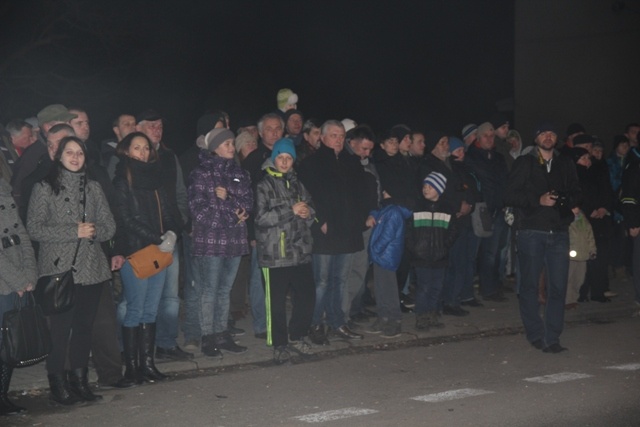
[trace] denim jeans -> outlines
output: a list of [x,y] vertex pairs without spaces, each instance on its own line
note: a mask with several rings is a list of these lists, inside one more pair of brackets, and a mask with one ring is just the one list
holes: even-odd
[[179,310],[180,306],[179,289],[180,256],[181,252],[180,246],[176,245],[173,254],[173,262],[166,270],[166,276],[158,309],[156,332],[156,343],[158,347],[166,349],[176,347],[179,328]]
[[262,273],[257,260],[257,250],[255,246],[251,250],[250,278],[249,280],[249,295],[253,320],[253,328],[255,334],[266,332],[267,328],[266,319],[265,290],[264,289]]
[[417,314],[422,314],[428,312],[440,310],[439,308],[446,268],[440,268],[416,267],[416,304],[415,308]]
[[323,316],[326,312],[326,324],[332,328],[337,329],[345,324],[345,317],[342,307],[342,296],[347,279],[351,262],[352,254],[338,254],[334,255],[320,254],[313,254],[313,268],[314,280],[316,288],[316,299],[314,312],[312,320],[312,325],[322,324]]
[[230,300],[230,294],[237,272],[241,256],[227,258],[210,256],[193,257],[195,289],[200,305],[198,312],[202,337],[203,336],[224,332],[228,327]]
[[[518,230],[517,235],[518,258],[521,277],[519,300],[520,312],[527,338],[531,342],[542,340],[548,346],[559,342],[559,337],[562,332],[564,324],[565,302],[567,287],[569,260],[569,239],[568,232],[549,232],[533,230]],[[544,268],[546,269],[547,285],[546,293],[547,297],[543,316],[540,315],[540,304],[538,299],[539,287],[539,277]]]
[[473,285],[474,267],[478,246],[478,239],[475,235],[471,226],[465,226],[460,229],[460,233],[449,253],[449,263],[446,272],[443,290],[443,300],[445,305],[452,306],[460,306],[461,302],[473,299],[474,295]]
[[504,267],[504,260],[502,256],[502,250],[507,244],[509,226],[504,220],[504,216],[500,211],[494,220],[492,236],[481,239],[480,246],[480,262],[479,269],[480,291],[483,296],[491,296],[500,292],[501,284],[501,274],[500,269]]
[[182,329],[185,341],[200,340],[201,335],[199,315],[199,302],[197,293],[195,287],[193,257],[191,256],[192,238],[186,232],[183,236],[184,272],[184,304]]
[[121,270],[121,276],[123,284],[124,297],[123,301],[119,304],[119,313],[123,318],[122,324],[126,327],[136,327],[141,323],[155,323],[166,277],[167,268],[154,275],[146,279],[140,279],[136,277],[129,262],[126,261]]

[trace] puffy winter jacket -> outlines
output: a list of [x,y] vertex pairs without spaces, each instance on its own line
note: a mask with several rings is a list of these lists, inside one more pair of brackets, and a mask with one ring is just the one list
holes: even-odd
[[447,266],[449,250],[455,241],[457,235],[455,210],[441,197],[437,202],[425,201],[421,203],[421,209],[414,213],[407,236],[406,242],[412,264],[417,267],[442,268]]
[[404,251],[405,225],[405,220],[412,216],[412,212],[408,209],[404,207],[396,205],[388,205],[382,209],[371,212],[376,222],[371,234],[369,242],[369,254],[371,262],[376,264],[387,270],[396,271],[399,265]]
[[[200,165],[190,175],[188,193],[189,205],[192,219],[193,237],[192,256],[209,256],[232,257],[246,255],[249,251],[246,223],[238,220],[236,211],[240,209],[250,214],[253,207],[253,195],[249,173],[241,168],[233,159],[227,159],[213,155],[202,149],[200,153]],[[215,187],[224,187],[227,191],[227,198],[223,200],[216,196]]]
[[[273,268],[294,266],[311,262],[312,245],[313,241],[310,228],[314,221],[315,215],[310,194],[298,179],[294,170],[284,175],[276,171],[270,159],[266,160],[264,168],[267,172],[257,186],[256,195],[255,229],[257,245],[258,262],[261,267]],[[310,214],[307,220],[293,214],[292,206],[301,201],[307,203],[310,209]]]

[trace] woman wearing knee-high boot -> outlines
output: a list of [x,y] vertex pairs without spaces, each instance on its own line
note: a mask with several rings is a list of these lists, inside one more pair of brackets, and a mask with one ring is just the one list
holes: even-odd
[[[32,290],[36,282],[37,272],[34,254],[28,235],[19,217],[16,204],[11,195],[11,188],[0,172],[0,320],[5,312],[12,309],[18,296],[22,297],[24,293]],[[12,415],[24,412],[25,408],[13,404],[8,398],[9,387],[13,371],[13,367],[5,363],[0,358],[0,415]],[[2,337],[0,333],[0,347],[2,344]]]
[[[74,305],[69,311],[49,316],[52,340],[52,349],[46,362],[51,393],[50,398],[52,402],[68,406],[81,401],[95,401],[102,397],[93,394],[88,384],[87,369],[91,345],[91,332],[102,288],[111,277],[111,271],[100,243],[109,239],[115,234],[115,223],[104,194],[99,184],[86,178],[85,169],[86,147],[79,138],[71,136],[62,139],[54,156],[52,166],[46,178],[34,187],[28,207],[27,228],[31,239],[39,243],[38,262],[39,276],[45,276],[61,273],[71,268],[78,247],[73,274],[75,286]],[[65,372],[65,364],[68,360],[70,370]]]
[[[169,210],[166,193],[162,187],[162,168],[156,151],[147,136],[140,132],[134,132],[122,140],[117,147],[117,153],[121,160],[117,166],[114,179],[118,213],[118,232],[122,242],[122,252],[126,257],[151,244],[159,245],[161,250],[172,253],[178,231]],[[125,360],[125,378],[139,383],[165,380],[168,377],[157,370],[154,359],[156,319],[166,273],[165,269],[146,279],[139,279],[134,273],[128,259],[121,269],[126,313],[123,320],[122,335]]]

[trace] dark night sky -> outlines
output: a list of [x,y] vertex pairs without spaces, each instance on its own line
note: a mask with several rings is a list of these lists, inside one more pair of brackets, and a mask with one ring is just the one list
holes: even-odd
[[[350,117],[380,130],[401,122],[416,127],[458,132],[464,123],[485,121],[494,111],[496,100],[513,97],[513,1],[496,0],[400,1],[148,1],[112,0],[104,3],[63,0],[29,0],[0,8],[0,59],[0,67],[0,119],[4,124],[11,118],[35,114],[42,107],[53,102],[84,106],[91,116],[94,139],[106,137],[111,119],[121,112],[155,108],[166,116],[167,142],[180,152],[194,140],[196,118],[206,109],[223,109],[231,113],[232,123],[244,118],[253,120],[274,109],[277,89],[288,86],[300,95],[299,108],[308,116],[322,119]],[[27,54],[16,54],[36,40],[50,40],[40,35],[51,24],[52,41],[29,50]]]

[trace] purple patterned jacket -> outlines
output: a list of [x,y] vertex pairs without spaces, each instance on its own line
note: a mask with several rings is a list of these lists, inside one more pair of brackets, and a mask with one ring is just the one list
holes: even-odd
[[[203,256],[232,257],[244,255],[249,253],[246,225],[244,221],[239,222],[236,212],[240,208],[250,212],[253,206],[253,197],[249,174],[237,164],[234,159],[225,159],[203,150],[199,153],[200,165],[190,173],[188,192],[189,206],[193,224],[193,240],[192,256]],[[227,191],[227,199],[223,200],[217,197],[215,193],[215,187],[224,187]]]

